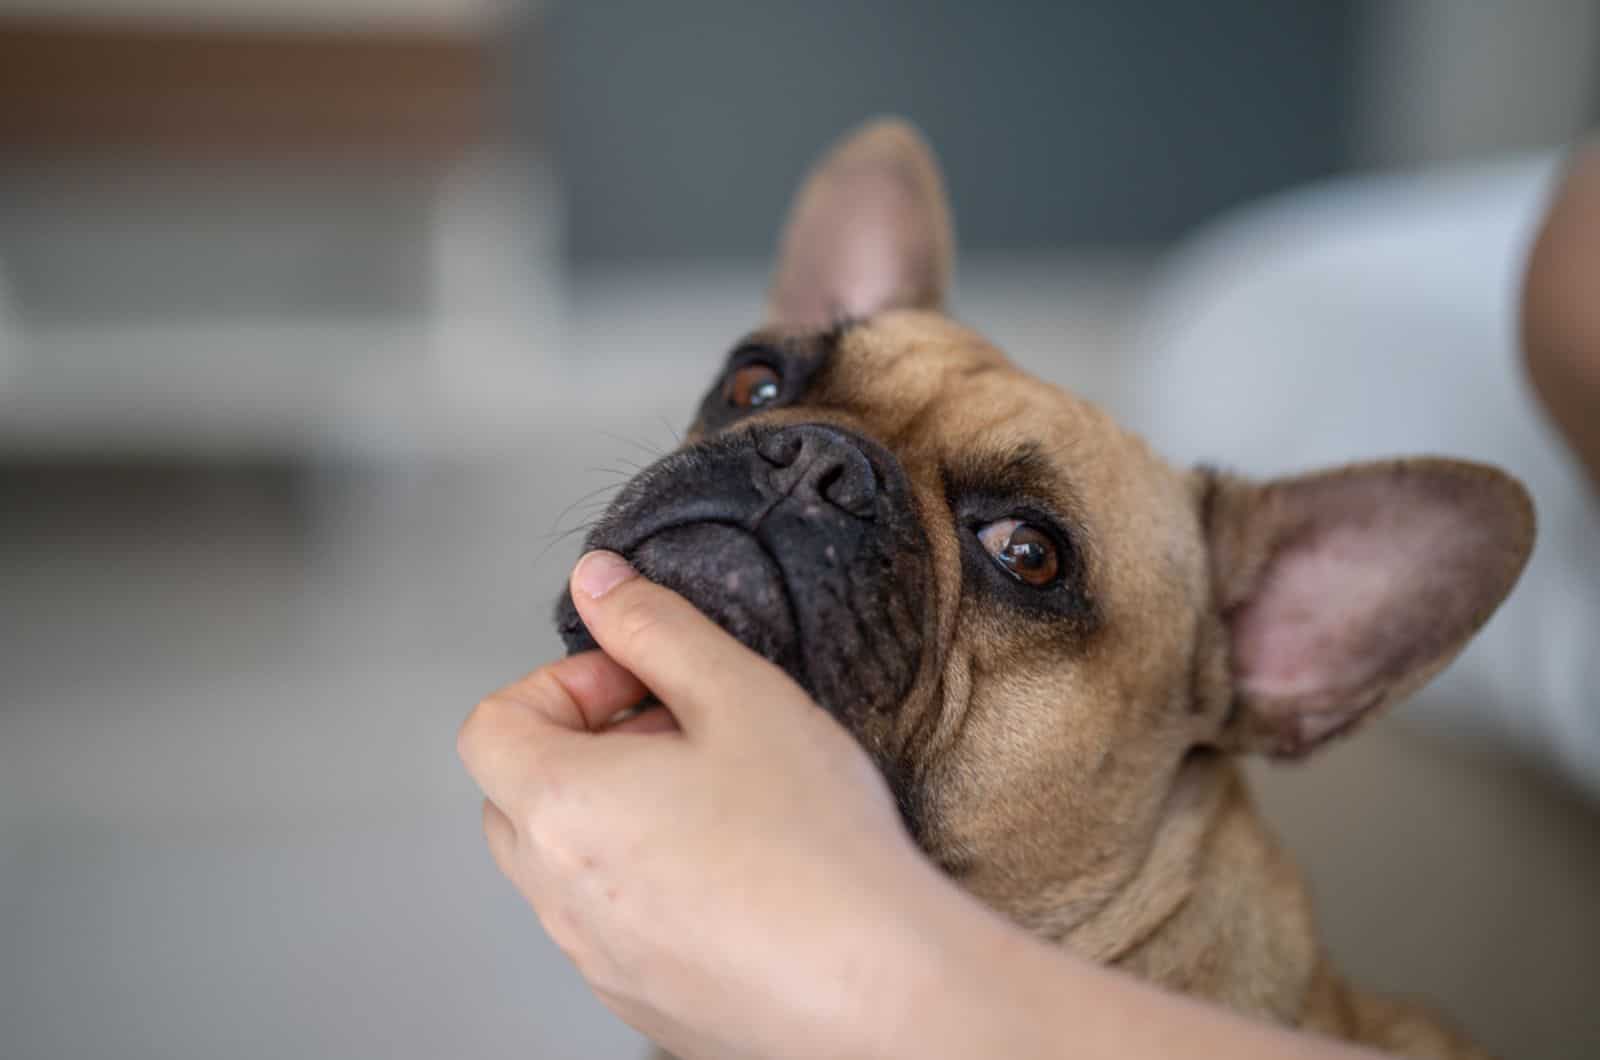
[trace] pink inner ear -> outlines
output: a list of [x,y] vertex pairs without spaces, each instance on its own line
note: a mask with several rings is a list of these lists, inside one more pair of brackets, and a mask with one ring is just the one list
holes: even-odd
[[1485,606],[1486,568],[1496,557],[1494,520],[1481,520],[1468,490],[1447,482],[1428,483],[1410,475],[1375,474],[1338,477],[1298,486],[1307,495],[1289,498],[1296,525],[1270,560],[1257,588],[1232,616],[1236,675],[1240,688],[1262,707],[1275,705],[1313,714],[1302,719],[1302,737],[1313,740],[1340,726],[1372,700],[1374,685],[1403,677],[1415,667],[1432,662],[1470,632]]
[[866,317],[890,308],[937,308],[942,304],[950,266],[950,224],[936,167],[917,135],[904,125],[890,122],[871,125],[829,156],[802,191],[786,231],[769,304],[771,322],[792,327],[824,327],[846,317]]
[[798,304],[785,308],[785,314],[814,325],[825,325],[844,317],[865,317],[885,307],[908,303],[919,296],[915,288],[928,278],[917,273],[930,249],[917,229],[918,217],[907,191],[893,173],[864,173],[848,176],[838,193],[848,202],[836,217],[817,220],[818,230],[810,234],[816,242],[803,248],[805,281],[796,290]]
[[823,327],[847,317],[865,317],[892,306],[933,305],[939,298],[938,251],[913,176],[892,166],[865,167],[837,175],[820,201],[809,201],[798,218],[780,273],[773,306],[776,320],[795,327]]

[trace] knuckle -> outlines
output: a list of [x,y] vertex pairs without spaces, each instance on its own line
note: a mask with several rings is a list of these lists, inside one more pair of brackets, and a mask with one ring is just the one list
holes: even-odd
[[458,756],[464,761],[471,761],[478,752],[478,746],[481,735],[493,728],[494,720],[501,708],[496,696],[490,696],[476,704],[458,729],[456,744]]
[[457,752],[468,768],[503,803],[502,810],[513,809],[520,815],[539,806],[561,791],[566,765],[554,742],[538,738],[539,726],[527,704],[506,693],[498,693],[477,704],[457,734]]
[[525,814],[546,817],[551,803],[560,797],[562,786],[557,762],[549,752],[539,747],[524,747],[517,751],[521,777],[520,802]]
[[584,855],[580,853],[570,829],[563,823],[561,814],[547,800],[526,808],[521,815],[521,833],[536,858],[546,879],[566,886],[578,877],[586,867]]
[[503,689],[486,697],[475,705],[458,731],[457,747],[463,758],[480,753],[487,746],[509,733],[516,731],[525,709],[511,697],[508,690]]
[[583,852],[566,829],[549,823],[548,818],[539,839],[542,860],[548,871],[567,883],[575,881],[593,869],[593,858]]
[[537,728],[539,717],[566,723],[575,709],[570,693],[548,667],[543,667],[511,685],[494,692],[475,705],[458,732],[457,748],[464,758],[477,748],[493,741],[530,735]]
[[584,728],[582,712],[572,692],[556,673],[556,669],[553,665],[544,667],[530,674],[510,690],[512,697],[511,707],[516,711],[518,724],[527,732],[540,731],[550,724],[580,732]]
[[544,815],[554,816],[558,810],[573,799],[574,795],[569,764],[555,748],[535,745],[521,749],[521,771],[527,791],[524,804]]
[[550,667],[544,667],[529,675],[519,690],[524,701],[529,705],[541,705],[565,708],[571,703],[571,696],[568,690],[555,675]]

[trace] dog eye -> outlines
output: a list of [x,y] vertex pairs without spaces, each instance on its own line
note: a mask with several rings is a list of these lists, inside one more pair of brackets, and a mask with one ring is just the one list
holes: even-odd
[[731,406],[742,409],[756,409],[772,403],[780,397],[782,389],[782,375],[772,366],[763,362],[753,362],[743,365],[730,375],[724,387],[724,398]]
[[1056,542],[1049,534],[1037,527],[1013,517],[994,522],[980,528],[977,533],[980,542],[995,561],[1012,576],[1031,586],[1043,588],[1055,582],[1060,570],[1060,561]]

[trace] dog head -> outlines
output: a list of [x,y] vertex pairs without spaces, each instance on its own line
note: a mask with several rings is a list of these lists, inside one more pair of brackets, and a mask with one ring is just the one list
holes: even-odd
[[[705,397],[686,443],[625,486],[586,543],[625,554],[647,576],[684,594],[745,643],[780,665],[853,732],[882,768],[921,847],[968,888],[1040,932],[1063,937],[1111,909],[1177,816],[1193,783],[1245,751],[1296,757],[1341,734],[1419,685],[1448,662],[1512,587],[1532,547],[1533,511],[1520,485],[1491,468],[1430,458],[1370,464],[1264,483],[1169,465],[1092,404],[1016,369],[999,350],[943,312],[954,244],[940,178],[922,141],[903,124],[880,121],[849,138],[814,170],[793,208],[772,286],[767,324],[736,343]],[[557,613],[569,650],[593,647],[567,598]],[[1135,916],[1106,931],[1129,938],[1147,927]]]

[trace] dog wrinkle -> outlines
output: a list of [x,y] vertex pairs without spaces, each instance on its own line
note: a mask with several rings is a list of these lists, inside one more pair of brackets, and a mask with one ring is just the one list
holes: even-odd
[[1144,945],[1178,916],[1193,894],[1195,867],[1220,820],[1219,810],[1225,792],[1208,763],[1187,757],[1158,817],[1158,823],[1137,870],[1094,919],[1085,921],[1065,940],[1076,951],[1102,963],[1116,963]]
[[973,713],[973,693],[979,679],[980,665],[972,652],[966,651],[956,655],[948,644],[941,654],[945,658],[936,691],[923,715],[923,719],[931,719],[932,723],[923,744],[928,760],[925,770],[930,772],[935,767],[944,768],[952,751],[960,746]]
[[[884,655],[881,638],[875,634],[874,623],[865,616],[850,593],[851,581],[847,580],[842,582],[828,582],[827,593],[850,618],[867,658],[860,660],[869,663],[876,668],[886,688],[896,688],[899,683],[895,678],[895,669]],[[892,709],[899,704],[875,703],[877,709]],[[897,592],[890,592],[891,599],[898,596]]]

